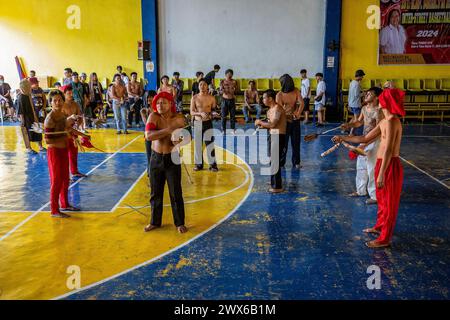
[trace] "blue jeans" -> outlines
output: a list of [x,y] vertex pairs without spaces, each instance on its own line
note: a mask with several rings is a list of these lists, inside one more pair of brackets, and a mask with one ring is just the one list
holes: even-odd
[[249,121],[249,111],[252,111],[255,107],[256,109],[257,114],[256,117],[258,119],[260,119],[262,110],[262,107],[258,104],[253,104],[249,106],[247,105],[246,104],[243,108],[243,112],[245,119],[245,121]]
[[127,104],[125,103],[121,105],[119,101],[115,100],[113,100],[113,108],[114,116],[116,124],[117,131],[120,131],[120,124],[122,124],[123,132],[127,131]]

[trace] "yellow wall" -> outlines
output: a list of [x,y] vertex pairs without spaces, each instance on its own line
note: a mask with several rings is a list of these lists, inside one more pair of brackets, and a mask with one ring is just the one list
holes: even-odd
[[[122,65],[127,73],[135,70],[142,77],[142,62],[137,60],[137,41],[142,39],[141,0],[15,0],[8,2],[5,9],[0,10],[0,74],[5,75],[7,82],[16,88],[19,80],[14,60],[16,55],[23,59],[27,73],[31,70],[36,70],[39,76],[46,75],[60,79],[63,75],[63,69],[70,66],[74,71],[90,73],[96,71],[100,79],[104,77],[111,78],[115,71],[117,65]],[[65,12],[70,5],[78,5],[81,10],[81,30],[69,30],[66,25],[66,21],[70,15]]]
[[341,78],[353,78],[356,70],[362,68],[369,79],[375,79],[379,78],[383,79],[390,78],[398,79],[417,78],[421,79],[428,78],[448,78],[450,74],[450,65],[444,66],[441,65],[437,66],[424,65],[420,66],[378,66],[378,30],[369,30],[366,26],[366,21],[369,16],[366,12],[368,5],[379,5],[379,0],[343,0],[343,9],[341,43],[342,48],[341,73]]

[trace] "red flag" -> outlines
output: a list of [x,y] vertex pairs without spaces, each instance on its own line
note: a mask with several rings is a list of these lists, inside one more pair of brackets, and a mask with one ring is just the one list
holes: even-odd
[[19,57],[16,56],[15,59],[16,65],[20,80],[21,80],[28,77],[27,76],[26,73],[20,60]]

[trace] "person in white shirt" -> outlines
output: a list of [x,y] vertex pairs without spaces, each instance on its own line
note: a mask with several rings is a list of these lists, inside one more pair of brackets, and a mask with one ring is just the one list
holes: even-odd
[[316,94],[314,103],[315,107],[315,111],[317,112],[318,116],[318,121],[317,126],[320,127],[324,126],[324,116],[326,101],[326,85],[324,81],[323,80],[323,74],[321,73],[317,73],[316,75],[317,85]]
[[309,119],[309,114],[310,110],[309,103],[310,105],[311,92],[310,81],[307,76],[307,70],[303,69],[302,69],[300,73],[301,75],[301,93],[304,103],[304,124],[307,124]]
[[381,54],[405,54],[405,45],[407,38],[406,33],[404,29],[400,24],[401,12],[397,9],[393,9],[389,14],[389,24],[381,30],[380,35],[380,50]]
[[[355,122],[359,118],[361,111],[362,104],[361,102],[363,95],[363,91],[361,87],[361,82],[364,78],[365,74],[363,70],[357,70],[355,73],[355,77],[350,84],[348,98],[348,105],[350,112],[354,114],[351,122]],[[355,135],[362,135],[362,127],[358,127],[354,132],[352,127],[351,133]]]

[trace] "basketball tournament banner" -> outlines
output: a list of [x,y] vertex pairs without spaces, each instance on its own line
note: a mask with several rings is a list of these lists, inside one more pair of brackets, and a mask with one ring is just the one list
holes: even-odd
[[381,15],[379,37],[379,65],[414,65],[437,64],[450,64],[450,0],[380,0],[380,5]]

